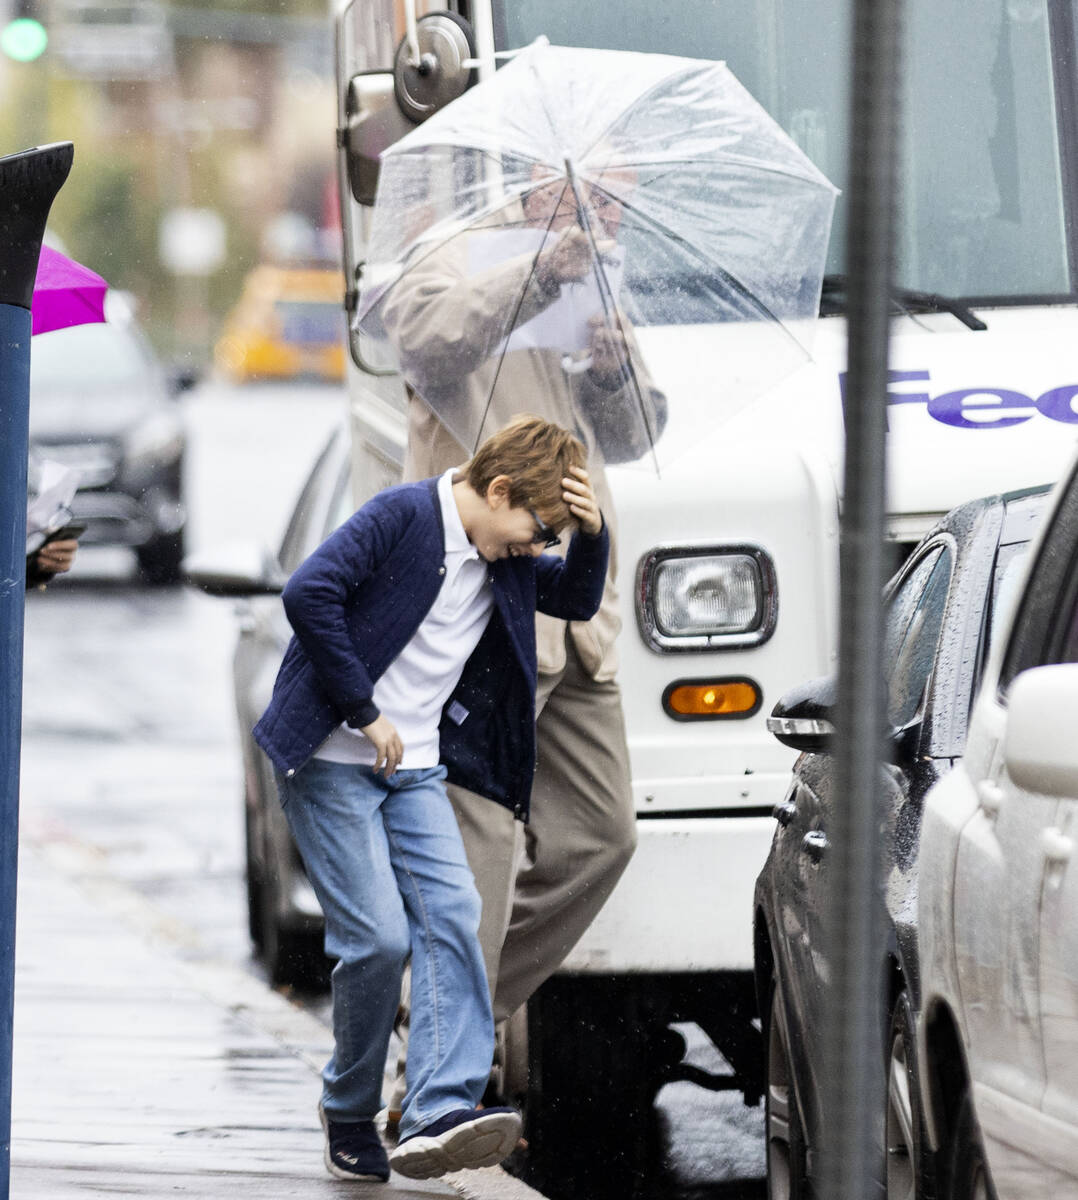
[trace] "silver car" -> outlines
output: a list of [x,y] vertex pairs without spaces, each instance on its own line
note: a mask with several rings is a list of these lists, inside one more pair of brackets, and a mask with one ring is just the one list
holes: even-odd
[[311,989],[326,985],[330,963],[323,954],[323,916],[294,845],[280,805],[271,763],[252,738],[251,730],[266,707],[291,632],[279,596],[285,581],[302,561],[354,511],[349,484],[348,438],[338,431],[321,452],[301,492],[276,556],[266,550],[249,562],[237,562],[233,556],[221,562],[200,554],[185,564],[185,578],[211,595],[238,597],[239,636],[234,656],[234,688],[243,758],[246,847],[246,871],[250,935],[272,981]]
[[1013,619],[997,636],[970,721],[964,759],[927,794],[918,863],[922,1015],[918,1028],[923,1101],[929,1138],[939,1155],[941,1196],[951,1200],[1038,1200],[1078,1196],[1078,737],[1078,460],[1055,493],[1039,540],[1013,586]]

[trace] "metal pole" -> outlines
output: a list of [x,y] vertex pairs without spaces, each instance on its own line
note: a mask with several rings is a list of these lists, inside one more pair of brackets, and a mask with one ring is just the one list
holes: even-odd
[[8,1199],[10,1176],[11,1084],[21,708],[25,561],[31,301],[44,226],[52,200],[70,171],[74,147],[69,143],[59,143],[0,158],[0,1018],[3,1024],[0,1046],[0,1200]]
[[849,207],[847,251],[849,332],[844,496],[841,527],[840,650],[837,710],[836,812],[829,864],[827,939],[836,1003],[824,1032],[832,1124],[824,1133],[822,1200],[862,1200],[876,1194],[885,1152],[878,1135],[884,1100],[881,1024],[881,979],[875,965],[883,935],[879,787],[884,748],[881,591],[884,583],[886,391],[899,119],[899,70],[902,0],[853,0],[853,72],[851,92]]

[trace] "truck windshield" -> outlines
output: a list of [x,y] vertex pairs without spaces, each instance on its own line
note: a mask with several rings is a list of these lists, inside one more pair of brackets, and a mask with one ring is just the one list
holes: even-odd
[[[1065,178],[1059,154],[1058,71],[1069,90],[1072,46],[1053,48],[1048,0],[910,0],[903,76],[905,87],[904,138],[900,176],[904,184],[898,238],[896,283],[906,289],[961,298],[1008,301],[1068,295],[1074,288],[1065,233]],[[620,0],[615,19],[608,5],[582,5],[579,0],[493,0],[498,49],[519,48],[543,33],[555,44],[647,51],[725,60],[735,75],[839,188],[846,188],[849,0],[759,0],[735,4],[720,0],[684,0],[676,5],[647,0]],[[829,271],[842,273],[845,209],[840,198],[833,230]]]

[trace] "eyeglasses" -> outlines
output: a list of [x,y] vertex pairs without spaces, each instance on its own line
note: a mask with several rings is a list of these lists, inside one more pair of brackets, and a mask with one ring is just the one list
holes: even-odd
[[531,544],[542,544],[544,548],[551,548],[561,544],[561,538],[553,529],[544,523],[534,510],[528,510],[536,526],[536,533],[531,539]]

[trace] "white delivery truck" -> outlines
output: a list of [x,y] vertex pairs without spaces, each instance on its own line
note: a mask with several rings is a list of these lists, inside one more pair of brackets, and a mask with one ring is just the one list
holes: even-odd
[[[844,211],[840,198],[813,359],[658,474],[627,466],[608,469],[620,519],[621,671],[639,834],[638,853],[597,921],[511,1031],[507,1068],[525,1085],[533,1161],[572,1179],[580,1155],[603,1165],[612,1194],[625,1195],[655,1147],[651,1102],[661,1083],[678,1077],[760,1099],[763,1063],[751,986],[753,885],[772,836],[772,807],[783,799],[792,756],[765,731],[765,717],[786,688],[835,668],[845,353],[842,274]],[[898,557],[947,509],[966,498],[1045,482],[1058,476],[1078,429],[1078,222],[1078,87],[1074,6],[1057,0],[910,0],[905,61],[905,142],[890,395],[890,534]],[[845,182],[849,5],[844,0],[657,3],[653,0],[464,0],[431,12],[418,0],[346,0],[335,12],[339,93],[338,141],[348,303],[354,311],[380,151],[497,66],[500,56],[545,35],[553,43],[721,59],[837,186]],[[400,378],[368,369],[355,335],[349,379],[356,502],[400,476],[405,436],[405,394]],[[680,393],[721,386],[723,329],[691,323],[635,330],[654,379],[674,410]],[[729,1075],[709,1076],[685,1065],[673,1022],[696,1022],[731,1065]],[[693,698],[727,686],[735,698],[732,714],[698,715]]]

